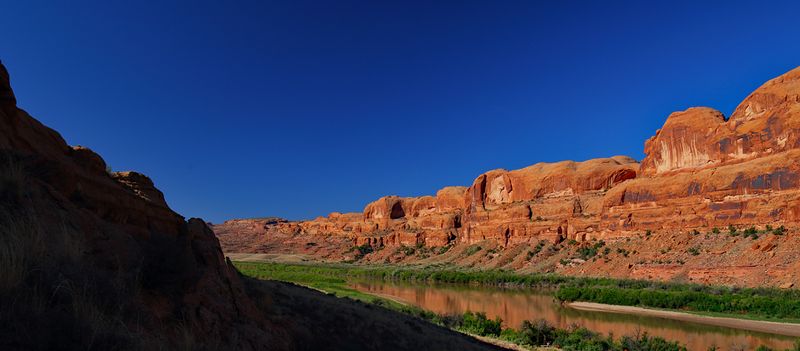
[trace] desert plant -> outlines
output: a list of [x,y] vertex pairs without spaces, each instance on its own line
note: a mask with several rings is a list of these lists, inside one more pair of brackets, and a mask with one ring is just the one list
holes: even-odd
[[466,256],[470,256],[476,253],[482,249],[480,246],[476,245],[471,245],[464,252]]
[[460,325],[457,328],[466,332],[482,336],[500,336],[502,320],[498,317],[493,320],[487,318],[485,313],[481,312],[475,313],[468,311],[463,315]]
[[356,252],[357,250],[356,259],[360,259],[364,257],[366,255],[370,253],[374,252],[374,250],[372,246],[368,244],[364,244],[362,245],[354,247]]
[[556,328],[544,319],[540,319],[532,322],[527,320],[523,321],[522,325],[519,331],[519,333],[523,342],[528,345],[550,345],[555,339]]
[[694,256],[698,256],[700,253],[700,251],[699,247],[695,246],[688,248],[687,251],[688,253]]

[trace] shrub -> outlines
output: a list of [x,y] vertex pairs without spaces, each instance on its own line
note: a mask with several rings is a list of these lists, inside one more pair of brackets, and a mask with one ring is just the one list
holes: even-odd
[[646,332],[640,335],[630,336],[624,336],[621,340],[621,345],[623,350],[629,350],[633,351],[637,350],[648,351],[684,351],[687,349],[676,342],[671,342],[659,337],[651,337]]
[[536,346],[541,345],[549,345],[555,340],[556,334],[556,328],[551,325],[545,319],[540,319],[533,322],[527,320],[523,321],[522,325],[519,331],[520,340],[521,340],[523,344]]
[[529,260],[540,252],[544,246],[546,242],[542,240],[543,241],[539,241],[535,247],[530,251],[528,251],[527,258]]
[[459,325],[456,328],[463,331],[481,336],[500,336],[502,320],[499,317],[493,320],[488,319],[485,313],[481,312],[475,313],[468,311],[463,314],[463,315]]
[[396,253],[402,253],[406,256],[409,256],[414,255],[415,251],[416,251],[414,247],[410,247],[405,245],[402,245],[396,249],[395,252]]
[[364,244],[360,246],[356,246],[354,251],[356,251],[356,260],[358,260],[362,258],[366,255],[373,252],[374,250],[371,245],[367,244]]
[[688,253],[694,256],[698,256],[700,254],[700,250],[699,247],[695,246],[693,247],[691,247],[688,249],[687,250]]
[[751,226],[751,227],[745,230],[744,233],[744,238],[752,237],[754,239],[752,240],[758,239],[758,231],[755,227]]
[[567,330],[559,330],[553,343],[556,346],[565,350],[613,350],[615,345],[613,338],[603,338],[598,334],[583,327],[574,326]]
[[579,257],[584,260],[587,260],[597,255],[597,248],[593,247],[581,247],[583,248],[579,248],[577,252]]
[[482,249],[480,246],[476,245],[471,245],[465,250],[465,254],[466,256],[470,256],[476,253]]

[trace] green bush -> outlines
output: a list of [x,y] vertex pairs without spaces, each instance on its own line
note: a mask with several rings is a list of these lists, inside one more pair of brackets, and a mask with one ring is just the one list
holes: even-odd
[[547,345],[552,344],[556,336],[556,328],[551,325],[545,319],[540,319],[533,322],[527,320],[523,321],[522,325],[518,333],[523,344],[528,345]]
[[476,253],[482,249],[480,246],[476,245],[471,245],[465,250],[465,254],[466,256],[470,256]]
[[700,251],[699,247],[695,246],[688,248],[687,251],[688,253],[694,256],[698,256],[700,253]]
[[352,251],[356,251],[356,254],[355,259],[358,260],[362,258],[366,255],[373,252],[374,250],[371,245],[367,244],[362,245],[354,247],[356,248]]
[[671,342],[659,337],[651,337],[646,333],[636,336],[624,336],[621,340],[621,345],[623,350],[638,351],[677,351],[686,350],[686,348],[682,346],[677,342]]
[[488,319],[485,313],[481,312],[475,313],[468,311],[461,316],[461,320],[455,325],[456,329],[469,333],[481,336],[500,336],[502,320],[499,317],[493,320]]

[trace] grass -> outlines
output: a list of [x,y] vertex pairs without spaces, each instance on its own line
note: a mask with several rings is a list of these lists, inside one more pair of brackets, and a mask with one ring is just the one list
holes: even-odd
[[136,320],[142,308],[136,298],[141,288],[139,280],[130,278],[138,274],[134,269],[101,268],[86,254],[91,250],[82,221],[87,217],[76,216],[68,204],[60,202],[42,182],[41,175],[57,171],[28,157],[19,156],[7,151],[0,151],[0,326],[0,349],[121,350],[147,350],[182,349],[182,341],[171,341],[167,335],[173,328],[169,325],[159,325],[159,332],[146,332]]
[[[264,280],[274,280],[294,283],[309,287],[327,293],[333,294],[339,297],[345,297],[366,302],[374,302],[376,297],[348,287],[346,275],[342,275],[337,269],[331,268],[296,265],[269,263],[234,262],[234,264],[239,271],[246,276]],[[402,305],[395,301],[384,299],[386,303],[394,305]]]

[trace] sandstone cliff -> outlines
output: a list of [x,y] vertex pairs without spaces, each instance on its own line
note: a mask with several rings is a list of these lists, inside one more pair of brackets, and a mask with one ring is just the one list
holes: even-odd
[[[245,280],[224,257],[216,236],[201,219],[186,220],[168,207],[163,195],[148,176],[134,172],[108,172],[102,157],[85,147],[69,147],[60,135],[18,108],[6,68],[0,63],[0,349],[7,350],[140,350],[182,349],[195,350],[417,349],[427,344],[442,349],[484,349],[492,347],[459,334],[404,315],[335,298],[293,285]],[[390,332],[409,342],[398,344],[385,336]]]
[[[269,241],[280,237],[285,243],[340,240],[347,243],[339,248],[368,245],[378,251],[385,247],[449,248],[470,245],[497,246],[498,256],[508,256],[496,265],[508,268],[622,276],[669,279],[691,276],[699,280],[726,283],[736,281],[721,273],[696,273],[702,270],[725,271],[748,270],[749,276],[762,275],[770,278],[754,279],[751,284],[786,284],[779,274],[794,267],[794,253],[768,250],[769,261],[754,253],[753,260],[742,259],[748,252],[734,254],[732,248],[716,249],[724,238],[663,244],[681,251],[682,255],[658,261],[693,261],[665,269],[662,264],[635,265],[646,258],[621,257],[616,264],[601,266],[554,263],[553,259],[570,260],[571,255],[559,254],[542,266],[535,258],[519,259],[516,254],[524,253],[544,242],[557,248],[564,241],[585,243],[603,240],[603,244],[648,240],[652,234],[672,240],[680,233],[717,233],[732,226],[766,232],[768,228],[789,227],[792,234],[770,239],[780,242],[769,246],[796,247],[794,229],[800,222],[800,72],[799,67],[764,84],[745,99],[729,118],[711,108],[693,108],[671,114],[657,134],[645,142],[646,157],[640,163],[624,156],[576,162],[541,163],[515,171],[493,170],[478,176],[469,187],[448,187],[431,196],[409,198],[390,195],[368,204],[362,213],[338,214],[303,222],[287,222],[259,227],[259,232],[231,230],[228,222],[214,227],[227,251],[260,251],[247,243],[247,239]],[[685,254],[688,245],[707,246],[734,266],[704,264]],[[328,258],[353,259],[352,255],[332,250],[316,251],[291,245],[279,249]],[[403,260],[386,253],[367,254],[366,260]],[[656,244],[648,241],[641,250],[618,247],[626,252],[648,250]],[[455,259],[465,265],[481,264],[477,259]],[[235,246],[231,238],[239,238]]]

